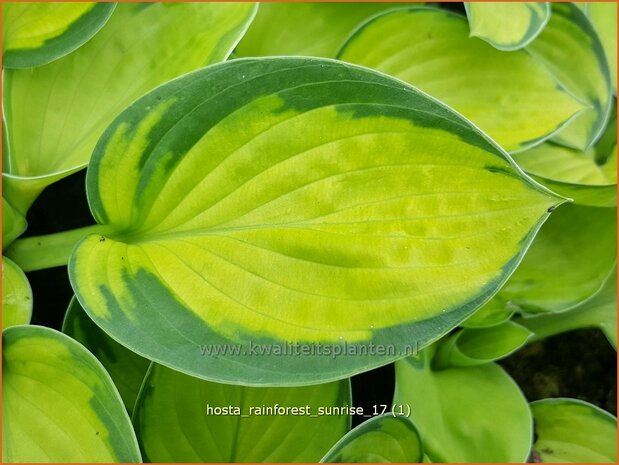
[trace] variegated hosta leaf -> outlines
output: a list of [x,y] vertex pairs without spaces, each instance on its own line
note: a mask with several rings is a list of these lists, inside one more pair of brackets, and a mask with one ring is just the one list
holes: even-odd
[[504,54],[479,38],[470,38],[467,22],[464,17],[444,10],[429,8],[410,8],[385,13],[364,24],[352,35],[338,55],[340,59],[374,68],[410,83],[446,103],[467,117],[509,151],[520,151],[541,142],[559,129],[582,108],[582,104],[558,87],[554,78],[548,70],[523,50]]
[[516,307],[528,313],[566,311],[591,297],[600,290],[616,264],[616,209],[580,206],[571,204],[562,206],[541,229],[521,264],[495,297],[486,305],[502,307]]
[[[86,181],[92,213],[109,233],[88,236],[78,244],[68,266],[77,297],[93,320],[122,344],[151,359],[206,379],[256,384],[300,384],[343,377],[400,358],[411,344],[423,345],[443,335],[489,298],[511,273],[543,220],[560,199],[524,176],[502,150],[456,113],[402,82],[364,68],[317,58],[239,59],[201,70],[158,88],[121,114],[108,129],[94,153]],[[323,345],[305,355],[276,352],[286,343]],[[204,357],[202,350],[222,350],[217,357]],[[368,347],[391,346],[380,353]],[[330,356],[343,349],[348,356]]]
[[519,49],[533,41],[546,25],[550,17],[550,6],[548,2],[464,2],[470,28],[470,35],[478,37],[486,41],[497,49],[505,51],[511,51]]
[[611,80],[609,68],[601,42],[593,26],[582,10],[572,3],[564,2],[555,2],[552,6],[552,15],[550,21],[539,36],[527,47],[527,51],[547,66],[566,89],[587,104],[588,108],[554,137],[556,141],[577,149],[585,150],[599,138],[606,125],[612,105]]
[[385,415],[372,418],[359,425],[339,440],[320,462],[323,463],[423,463],[423,449],[419,435],[413,423],[405,417]]
[[266,2],[261,4],[255,19],[236,49],[236,53],[241,57],[250,57],[284,55],[334,57],[345,40],[357,25],[378,12],[403,5],[402,3],[362,2],[333,3],[329,2]]
[[116,389],[108,375],[95,357],[74,340],[52,329],[35,326],[15,326],[4,331],[2,335],[3,362],[2,367],[2,462],[90,463],[95,462],[140,462],[141,458],[133,428]]
[[600,328],[616,351],[617,345],[617,275],[616,270],[608,277],[601,290],[592,297],[576,307],[566,312],[550,313],[519,318],[517,322],[534,333],[530,341],[541,339],[568,331],[583,328]]
[[18,237],[27,229],[27,223],[25,217],[18,212],[13,206],[2,197],[2,249],[4,250]]
[[129,350],[112,339],[97,326],[92,321],[81,307],[77,299],[73,298],[70,303],[63,322],[62,331],[85,346],[90,352],[94,354],[108,372],[119,392],[127,410],[131,414],[147,371],[150,365],[150,361]]
[[[349,380],[317,385],[291,388],[281,387],[248,387],[208,382],[153,364],[145,380],[133,418],[136,429],[145,458],[156,463],[166,462],[271,463],[317,462],[350,428],[350,417],[346,410],[352,403]],[[333,408],[345,410],[339,415]]]
[[32,301],[32,291],[28,280],[24,273],[16,264],[6,257],[2,257],[2,328],[5,329],[11,326],[17,325],[28,324],[31,318],[33,302]]
[[484,364],[507,357],[525,344],[534,334],[525,327],[511,321],[507,321],[501,324],[485,328],[466,328],[446,338],[441,339],[437,344],[437,351],[433,360],[433,367],[437,369],[443,369],[451,367],[464,367]]
[[435,346],[431,346],[414,357],[409,357],[396,362],[396,387],[393,404],[410,406],[411,419],[419,432],[428,461],[443,463],[502,463],[525,462],[531,448],[533,424],[530,411],[526,400],[517,385],[501,367],[494,363],[463,368],[452,368],[435,371],[430,366]]
[[617,69],[617,6],[616,2],[588,2],[586,10],[587,14],[594,26],[602,42],[611,73],[611,82],[616,95]]
[[78,48],[96,34],[109,18],[115,7],[115,3],[79,2],[3,2],[2,7],[2,65],[6,68],[28,68],[46,64],[67,54]]
[[532,402],[531,407],[535,421],[536,440],[532,452],[533,462],[556,463],[617,463],[617,418],[607,412],[589,403],[577,399],[559,398],[554,398]]
[[594,155],[591,151],[585,152],[550,143],[546,143],[522,153],[515,154],[514,159],[524,170],[544,185],[566,197],[574,199],[577,204],[606,207],[615,207],[617,202],[616,164],[613,168],[613,158],[609,158],[610,167],[601,166],[597,164]]
[[184,73],[225,59],[243,34],[256,11],[253,3],[197,3],[169,4],[158,2],[150,4],[124,3],[118,6],[109,21],[94,38],[68,56],[42,67],[25,70],[5,70],[3,93],[4,113],[9,144],[3,151],[3,191],[6,198],[23,213],[44,187],[87,165],[98,138],[119,112],[138,97],[160,84]]

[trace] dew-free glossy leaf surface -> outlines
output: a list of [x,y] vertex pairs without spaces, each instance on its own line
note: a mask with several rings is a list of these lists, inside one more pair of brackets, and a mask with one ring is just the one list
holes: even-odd
[[586,10],[587,14],[594,26],[601,40],[610,69],[612,85],[616,95],[617,69],[617,4],[614,2],[588,2]]
[[[89,235],[77,245],[68,267],[77,298],[96,323],[124,345],[160,363],[207,379],[256,384],[301,384],[343,377],[397,359],[401,350],[416,342],[421,346],[445,333],[491,296],[513,270],[550,207],[562,201],[522,175],[500,149],[458,115],[404,83],[366,69],[330,60],[303,58],[239,59],[200,70],[157,89],[128,109],[112,124],[98,145],[87,176],[89,202],[95,218],[110,231],[105,235]],[[265,353],[288,342],[327,345],[303,357]],[[200,356],[202,345],[224,347],[218,358]],[[393,345],[383,354],[367,347],[370,343]],[[261,357],[249,352],[251,343],[265,346]],[[329,356],[345,349],[347,357]]]
[[548,142],[524,152],[514,155],[514,160],[528,173],[540,182],[554,191],[574,200],[576,204],[605,207],[616,207],[617,199],[616,168],[612,163],[617,159],[611,156],[608,167],[598,165],[591,150],[587,152],[583,152]]
[[325,463],[421,463],[423,458],[423,450],[419,434],[411,421],[404,417],[398,416],[379,416],[367,420],[352,430],[339,440],[320,462]]
[[88,316],[81,307],[77,299],[73,298],[68,308],[63,324],[62,331],[85,346],[102,364],[110,375],[121,396],[129,415],[133,410],[138,394],[147,371],[150,365],[150,361],[140,356],[119,344],[102,331]]
[[506,357],[520,348],[532,337],[533,333],[525,327],[511,321],[507,321],[499,325],[485,328],[465,328],[454,335],[440,341],[433,362],[435,368],[463,367],[483,364]]
[[5,329],[11,326],[25,324],[29,324],[32,314],[32,291],[28,280],[24,273],[16,264],[6,257],[2,257],[2,328]]
[[582,10],[572,3],[564,2],[553,2],[551,20],[539,36],[527,47],[527,51],[547,66],[567,90],[590,106],[554,138],[558,142],[583,151],[597,141],[605,127],[612,106],[611,81],[610,72],[602,44],[593,26]]
[[114,3],[78,2],[2,2],[2,21],[4,26],[2,33],[2,63],[4,68],[27,68],[43,65],[74,51],[96,34],[109,18],[115,7]]
[[507,304],[496,299],[492,299],[488,302],[467,319],[460,325],[467,328],[485,328],[499,325],[509,320],[514,313],[518,310],[518,307],[512,304]]
[[514,305],[527,313],[564,311],[574,307],[600,290],[614,267],[616,260],[616,209],[580,206],[571,204],[564,205],[554,213],[538,234],[520,266],[489,304],[501,307]]
[[593,405],[576,399],[557,398],[538,401],[531,403],[531,407],[535,420],[536,441],[533,450],[533,456],[537,461],[549,463],[617,463],[617,422],[615,417]]
[[3,197],[2,200],[2,249],[4,250],[18,237],[25,231],[27,226],[26,219]]
[[343,2],[326,3],[316,2],[266,2],[261,4],[255,19],[236,49],[236,53],[241,57],[250,57],[284,55],[334,57],[341,46],[357,25],[377,13],[395,7],[401,7],[403,3]]
[[[326,384],[291,388],[277,387],[247,387],[214,383],[191,377],[153,363],[149,372],[135,410],[133,419],[145,457],[154,462],[317,462],[350,427],[350,417],[346,415],[319,415],[319,407],[343,407],[351,404],[349,380],[345,380]],[[276,404],[289,413],[270,414],[266,407],[275,408]],[[230,410],[228,414],[217,413],[217,408],[239,407],[240,413]]]
[[617,349],[617,275],[616,270],[608,277],[601,290],[590,299],[568,311],[555,313],[547,313],[518,319],[518,323],[524,326],[534,333],[531,341],[540,339],[564,332],[582,328],[597,328],[601,329],[613,347]]
[[2,377],[2,442],[3,462],[44,462],[53,463],[82,462],[141,462],[138,445],[128,416],[116,389],[100,363],[81,345],[63,334],[51,329],[35,326],[15,326],[4,331],[2,335],[3,352]]
[[31,70],[6,70],[4,75],[3,100],[9,144],[3,151],[4,187],[9,187],[5,195],[15,194],[6,198],[23,212],[45,186],[85,166],[99,137],[119,112],[138,97],[162,83],[187,72],[225,59],[239,40],[254,15],[254,3],[188,3],[170,4],[158,3],[124,3],[118,6],[108,22],[95,37],[75,52],[50,64]]
[[528,456],[532,440],[532,417],[527,402],[517,385],[502,368],[493,363],[465,368],[456,368],[434,371],[430,368],[431,348],[419,353],[419,358],[407,358],[396,362],[396,389],[394,399],[395,404],[410,405],[411,419],[420,433],[425,453],[432,462],[452,463],[483,462],[525,462]]
[[470,28],[470,35],[481,38],[500,50],[511,51],[519,49],[525,46],[535,39],[545,26],[550,18],[550,6],[548,2],[465,2],[465,6]]
[[469,38],[468,24],[464,17],[444,10],[429,8],[410,8],[386,13],[371,20],[355,31],[338,55],[340,59],[379,70],[408,82],[446,103],[471,120],[508,151],[518,151],[539,143],[560,128],[582,108],[582,104],[560,89],[549,71],[524,51],[501,52],[477,37]]

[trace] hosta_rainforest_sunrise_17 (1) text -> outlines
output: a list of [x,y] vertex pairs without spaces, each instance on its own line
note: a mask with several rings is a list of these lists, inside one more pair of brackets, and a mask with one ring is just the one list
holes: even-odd
[[611,2],[399,2],[2,2],[2,460],[7,463],[220,462],[568,463],[617,462],[616,387],[617,5]]

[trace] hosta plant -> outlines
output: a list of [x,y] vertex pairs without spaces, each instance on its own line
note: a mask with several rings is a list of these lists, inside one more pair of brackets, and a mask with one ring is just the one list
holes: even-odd
[[[573,329],[600,328],[616,349],[616,5],[610,4],[524,2],[447,4],[337,3],[4,3],[3,14],[3,200],[2,204],[3,402],[3,461],[10,462],[435,462],[616,461],[616,417],[588,401],[565,398],[528,398],[503,364],[544,339]],[[71,179],[86,180],[78,196],[91,212],[76,228],[45,223],[41,210],[47,194]],[[71,286],[73,298],[55,299],[33,283],[42,269]],[[369,378],[388,386],[376,402],[360,405],[361,393],[372,390]],[[39,302],[52,304],[59,319],[49,323]],[[65,193],[61,201],[69,210],[74,199]]]

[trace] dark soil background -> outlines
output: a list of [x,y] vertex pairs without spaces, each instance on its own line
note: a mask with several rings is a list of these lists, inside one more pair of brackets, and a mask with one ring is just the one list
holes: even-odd
[[[599,330],[578,330],[553,337],[529,345],[500,363],[518,383],[529,401],[550,397],[571,397],[591,402],[616,415],[617,411],[617,354]],[[27,218],[29,227],[24,236],[47,234],[89,225],[94,223],[88,207],[85,192],[85,169],[68,177],[48,187],[31,208]],[[51,269],[28,273],[34,295],[34,310],[32,323],[60,329],[65,311],[73,294],[65,267]],[[366,412],[371,412],[374,405],[391,404],[395,381],[393,365],[389,365],[355,376],[352,380],[354,406],[362,406]],[[353,425],[361,423],[365,418],[354,418]]]

